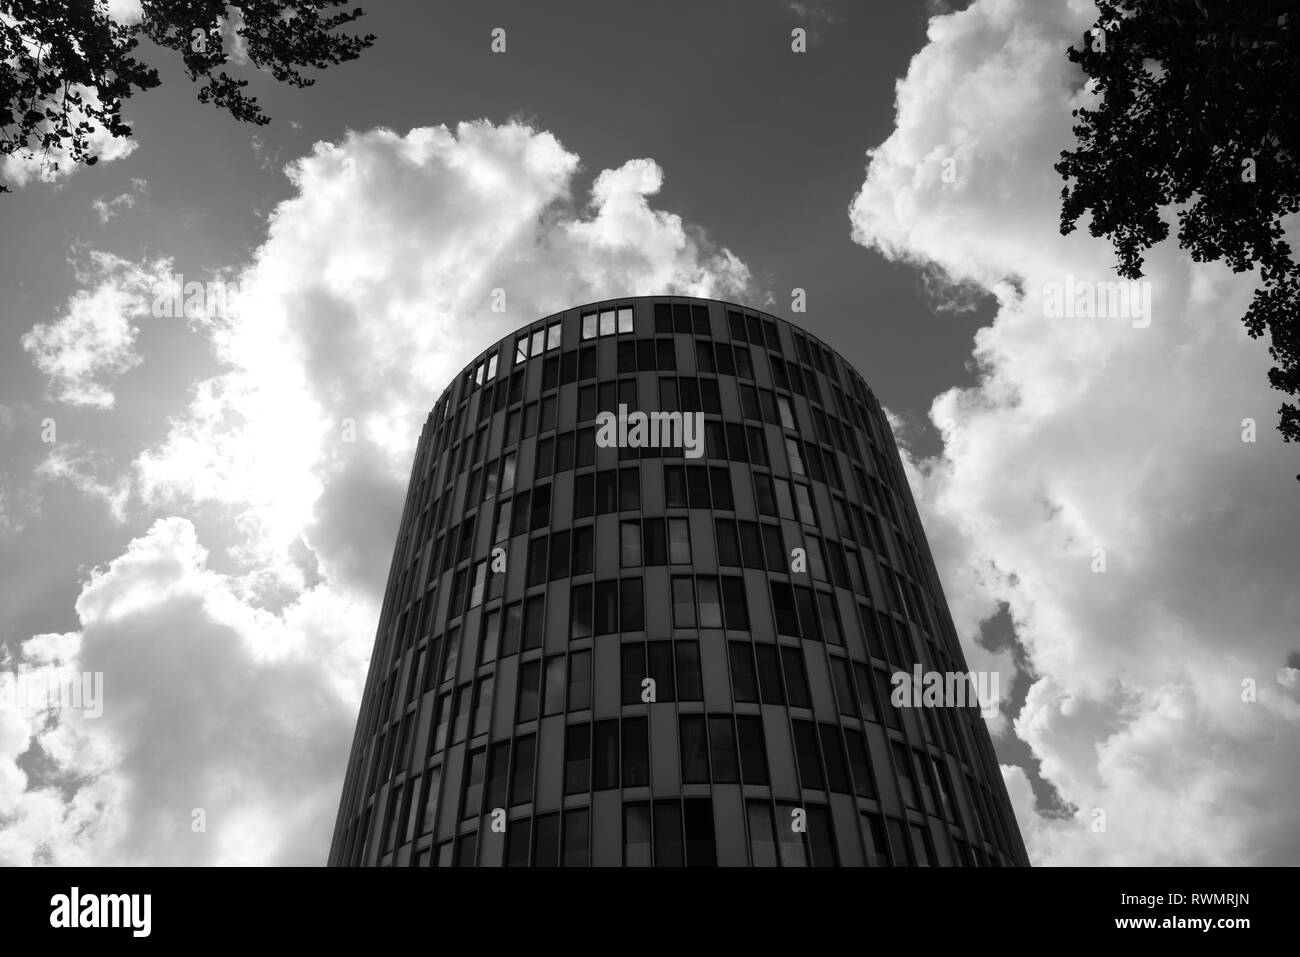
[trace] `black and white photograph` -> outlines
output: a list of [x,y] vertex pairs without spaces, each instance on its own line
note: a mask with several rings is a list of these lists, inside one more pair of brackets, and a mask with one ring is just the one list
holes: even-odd
[[[670,894],[706,928],[732,926],[720,902],[799,910],[827,935],[890,919],[963,944],[965,921],[1016,920],[1055,937],[1236,947],[1283,925],[1282,893],[1300,850],[1300,2],[1284,0],[0,0],[0,881],[13,934],[66,942],[244,942],[331,944],[343,930],[418,942],[427,918],[502,901],[479,934],[522,933],[503,902],[518,899],[567,931],[582,899],[641,938],[631,901]],[[586,868],[585,875],[375,874],[370,868]],[[705,868],[855,869],[726,886]],[[677,876],[600,875],[594,868],[680,868]],[[276,915],[318,912],[291,932]]]

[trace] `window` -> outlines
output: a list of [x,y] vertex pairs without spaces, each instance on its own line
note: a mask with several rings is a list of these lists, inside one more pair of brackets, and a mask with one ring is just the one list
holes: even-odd
[[746,804],[752,867],[777,867],[777,857],[771,807],[767,801],[748,800]]
[[781,867],[808,867],[807,855],[802,834],[792,829],[797,810],[806,813],[806,809],[787,804],[777,804],[776,822],[779,841]]
[[489,755],[486,789],[486,807],[489,813],[495,809],[505,807],[508,799],[508,782],[509,742],[503,742],[492,746]]
[[501,614],[500,609],[493,609],[484,616],[480,646],[480,664],[487,664],[495,661],[497,656]]
[[503,492],[513,489],[516,471],[516,452],[511,452],[506,454],[502,460],[502,471],[501,480],[499,484],[500,491]]
[[571,590],[570,608],[571,620],[570,624],[571,638],[575,640],[590,637],[593,633],[592,600],[592,584],[574,585]]
[[584,525],[574,529],[572,535],[572,574],[576,576],[593,572],[594,548],[594,530],[592,525]]
[[688,519],[682,518],[669,518],[667,522],[669,547],[669,559],[672,564],[691,564],[691,550]]
[[597,582],[595,592],[595,635],[615,634],[618,629],[618,580],[611,580]]
[[716,518],[715,523],[715,536],[717,544],[719,564],[725,566],[737,566],[741,565],[740,547],[734,522],[728,519]]
[[502,655],[507,656],[516,654],[519,650],[522,628],[522,603],[516,602],[506,607],[506,612],[502,646]]
[[681,466],[665,466],[664,472],[665,484],[665,505],[669,508],[687,508],[687,496],[685,476],[685,469]]
[[518,821],[511,822],[507,831],[506,842],[506,867],[528,867],[530,862],[531,836],[531,819],[526,817]]
[[727,715],[721,716],[709,716],[708,727],[712,768],[714,783],[738,783],[739,773],[734,730],[731,717]]
[[661,867],[683,866],[684,860],[681,808],[679,800],[658,800],[653,804],[654,816],[654,866]]
[[468,820],[478,816],[481,808],[486,758],[486,749],[480,749],[470,754],[464,787],[461,819]]
[[537,816],[534,825],[533,867],[553,867],[558,866],[560,839],[560,815],[556,813]]
[[644,606],[642,578],[625,578],[620,581],[620,610],[621,614],[620,623],[621,631],[625,633],[644,630]]
[[848,663],[842,658],[831,656],[830,661],[831,673],[840,714],[855,718],[859,716],[857,700],[849,673]]
[[798,509],[799,519],[802,523],[812,525],[817,524],[809,487],[800,483],[795,483],[794,487]]
[[790,585],[784,582],[772,581],[770,585],[778,633],[798,637],[800,634],[795,609],[793,592]]
[[721,582],[725,619],[725,627],[734,630],[747,630],[749,625],[746,596],[742,579],[736,578],[723,578]]
[[689,577],[672,577],[673,622],[675,628],[695,628],[696,624],[693,580]]
[[614,719],[595,722],[593,739],[592,788],[597,791],[619,788],[619,721]]
[[590,841],[590,812],[587,808],[570,809],[564,813],[563,856],[562,864],[566,867],[585,867],[590,865],[589,845]]
[[682,780],[684,784],[709,783],[709,768],[707,734],[704,715],[681,714],[679,718],[679,739],[682,768]]
[[475,689],[475,698],[472,734],[476,736],[488,732],[491,720],[494,689],[494,675],[489,675],[479,680]]
[[543,700],[543,715],[550,715],[562,713],[564,709],[564,700],[566,687],[565,676],[565,656],[561,654],[548,658],[545,663],[545,674]]
[[586,340],[597,337],[598,321],[598,314],[593,312],[582,315],[582,339]]
[[698,642],[692,641],[675,641],[676,669],[676,692],[679,701],[702,701],[702,682]]
[[569,656],[568,695],[568,711],[578,711],[590,708],[591,704],[591,654],[587,651],[576,651]]
[[619,473],[619,507],[621,511],[638,510],[640,506],[640,473],[639,468],[634,467],[621,469]]
[[811,706],[805,669],[802,654],[799,648],[789,647],[781,647],[781,654],[788,700],[791,707],[810,708]]
[[789,483],[782,479],[775,479],[776,497],[779,508],[779,514],[781,518],[788,519],[794,519],[794,512]]
[[663,640],[649,642],[647,646],[647,673],[655,682],[657,702],[672,702],[675,698],[675,691],[673,649],[671,641]]
[[777,517],[778,513],[772,479],[765,474],[755,473],[754,478],[757,510],[760,516]]
[[623,864],[628,867],[648,867],[652,865],[650,814],[650,805],[647,803],[625,804],[623,834],[624,843]]
[[540,355],[543,351],[546,333],[545,329],[539,329],[532,333],[530,355],[535,356]]
[[769,779],[765,741],[763,732],[762,719],[756,716],[737,715],[736,720],[738,747],[740,756],[742,782],[748,785],[768,785]]
[[427,788],[423,813],[420,826],[420,834],[424,835],[432,833],[436,825],[437,814],[439,806],[439,794],[441,775],[441,767],[435,767],[426,776]]
[[563,531],[552,534],[550,538],[550,559],[549,580],[554,581],[567,579],[569,575],[570,549],[570,532]]
[[758,702],[758,689],[750,641],[731,641],[729,645],[729,652],[733,699],[738,702]]
[[633,333],[633,311],[631,306],[618,307],[617,314],[617,330],[619,334]]
[[757,672],[760,695],[763,703],[785,705],[785,699],[782,687],[777,646],[757,643],[754,649],[757,662]]
[[870,867],[885,867],[890,866],[884,829],[879,816],[863,810],[860,815],[866,865]]
[[646,717],[624,718],[622,724],[622,751],[621,755],[622,775],[622,784],[624,788],[647,786],[649,781],[648,723]]
[[549,351],[560,347],[562,330],[561,324],[557,322],[551,325],[547,328],[546,349]]
[[848,769],[839,732],[838,725],[823,723],[818,726],[820,735],[828,788],[833,792],[846,793],[852,792]]
[[519,672],[519,682],[516,723],[522,723],[536,719],[538,714],[540,673],[541,665],[540,661],[535,660],[522,665]]
[[530,803],[532,796],[536,739],[535,734],[515,739],[511,785],[511,806]]
[[477,833],[472,833],[460,837],[456,844],[455,855],[455,867],[473,867],[476,859],[477,841]]
[[616,476],[614,470],[606,470],[596,473],[596,508],[597,514],[604,514],[617,511],[617,493]]
[[792,430],[796,429],[795,423],[789,399],[782,395],[778,395],[777,400],[781,423],[784,428]]
[[642,683],[645,676],[645,645],[641,643],[624,643],[620,649],[621,701],[622,705],[635,705],[641,703]]
[[639,521],[621,521],[620,526],[620,566],[624,568],[641,567],[641,525]]
[[711,577],[699,577],[697,584],[699,609],[698,618],[698,626],[702,628],[721,628],[723,624],[722,619],[722,611],[719,592],[718,579]]
[[524,609],[524,622],[522,640],[522,647],[524,651],[541,647],[544,628],[543,605],[544,600],[542,594],[527,598]]
[[566,731],[564,789],[565,795],[582,794],[588,791],[590,776],[591,727],[588,723],[569,725]]
[[848,751],[849,765],[855,791],[858,796],[874,799],[876,795],[870,767],[870,760],[867,742],[864,734],[857,729],[845,728],[844,732]]
[[686,855],[687,867],[716,867],[716,850],[712,801],[710,798],[687,798],[683,802]]
[[828,808],[824,806],[810,805],[807,809],[807,837],[811,846],[812,864],[816,867],[835,867],[838,863],[831,820]]
[[599,312],[599,328],[601,336],[614,335],[616,330],[616,312],[612,309],[606,309]]

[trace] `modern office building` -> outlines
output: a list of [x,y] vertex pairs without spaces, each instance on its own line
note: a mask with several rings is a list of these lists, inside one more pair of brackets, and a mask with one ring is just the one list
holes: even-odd
[[[892,673],[967,671],[889,428],[867,384],[834,351],[788,322],[734,304],[679,297],[618,299],[574,308],[524,327],[479,355],[438,398],[419,440],[329,857],[331,865],[460,866],[789,866],[1026,865],[1028,861],[978,707],[894,707]],[[632,412],[680,413],[650,422],[703,423],[701,443],[691,448],[690,429],[648,443]]]

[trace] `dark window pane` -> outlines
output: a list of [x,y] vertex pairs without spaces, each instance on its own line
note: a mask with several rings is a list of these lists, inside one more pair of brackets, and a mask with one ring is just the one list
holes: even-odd
[[587,651],[575,651],[569,657],[568,696],[568,711],[579,711],[589,708],[591,704],[591,654]]
[[739,771],[733,726],[731,716],[710,716],[708,722],[711,760],[714,783],[735,783],[739,781]]
[[642,579],[638,578],[625,578],[620,581],[620,597],[621,631],[625,633],[645,630],[644,605]]
[[789,647],[782,647],[781,652],[786,688],[790,707],[811,708],[806,675],[802,654],[799,648]]
[[625,788],[649,785],[648,723],[644,717],[638,718],[625,718],[622,722],[622,783]]
[[676,688],[678,699],[682,701],[702,701],[702,683],[698,643],[694,641],[679,641],[674,643],[676,656]]
[[756,716],[736,716],[738,746],[740,755],[743,784],[767,785],[769,781],[765,741],[762,723],[762,719]]
[[594,727],[593,742],[593,790],[605,790],[619,787],[619,723],[616,718],[597,722]]
[[819,729],[823,754],[826,770],[828,790],[841,793],[850,793],[852,790],[838,727],[831,724],[820,724]]
[[650,805],[646,803],[624,805],[623,836],[624,844],[623,865],[629,867],[652,867],[651,831],[650,822]]
[[543,706],[543,712],[546,716],[563,712],[566,686],[565,655],[556,655],[547,659],[545,664]]
[[532,801],[532,795],[536,739],[534,734],[515,739],[511,781],[511,801],[512,807]]
[[648,676],[655,680],[656,692],[656,701],[661,702],[670,702],[674,700],[675,692],[673,650],[671,641],[655,641],[648,644]]
[[520,669],[517,714],[516,722],[523,722],[533,720],[537,717],[539,701],[539,687],[541,668],[541,662],[535,660],[524,664]]
[[793,725],[795,749],[801,785],[804,789],[821,790],[825,784],[820,761],[816,729],[812,722],[796,720]]
[[709,773],[708,750],[705,719],[702,715],[679,715],[679,742],[681,757],[683,783],[709,783]]
[[506,839],[506,867],[529,867],[531,848],[531,819],[524,818],[508,824]]
[[708,798],[688,798],[683,801],[687,867],[716,867],[716,850],[712,801]]
[[730,664],[733,699],[738,702],[754,702],[758,700],[757,682],[750,641],[731,641],[729,645]]
[[682,841],[682,823],[680,802],[676,800],[656,801],[654,807],[654,863],[656,867],[673,867],[682,866],[684,862],[684,851]]
[[571,632],[571,639],[589,638],[593,632],[592,605],[592,596],[593,588],[591,584],[574,585],[570,592]]
[[560,816],[557,812],[552,814],[537,816],[535,823],[533,867],[554,867],[559,865],[560,835]]
[[590,776],[591,738],[591,726],[585,723],[570,726],[566,729],[564,794],[568,795],[586,793],[588,789]]
[[621,703],[625,705],[641,704],[642,682],[645,677],[645,643],[623,643],[620,648],[620,671]]
[[567,810],[564,814],[563,854],[563,867],[585,867],[590,865],[589,845],[590,841],[590,811],[585,808]]
[[837,867],[837,858],[829,808],[814,805],[807,808],[807,834],[811,850],[813,867]]
[[618,629],[618,618],[617,614],[618,598],[618,580],[598,581],[595,591],[595,635],[603,635],[616,633]]
[[777,867],[777,857],[775,836],[773,832],[772,811],[767,801],[750,800],[746,803],[752,867]]

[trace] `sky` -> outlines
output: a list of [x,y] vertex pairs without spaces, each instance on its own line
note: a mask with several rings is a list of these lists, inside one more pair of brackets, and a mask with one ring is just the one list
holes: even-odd
[[[1060,237],[1057,155],[1071,144],[1069,111],[1090,96],[1063,52],[1093,20],[1083,0],[665,2],[652,5],[388,2],[370,7],[363,21],[376,46],[298,91],[241,66],[273,123],[254,129],[200,103],[175,61],[147,46],[164,84],[128,102],[132,139],[109,144],[95,168],[0,166],[12,193],[0,196],[0,608],[0,713],[0,864],[323,864],[413,453],[425,414],[452,374],[507,331],[573,304],[615,296],[678,292],[747,302],[800,323],[858,367],[889,412],[970,667],[999,670],[1011,694],[989,725],[1031,859],[1036,865],[1300,864],[1300,618],[1296,460],[1272,427],[1280,397],[1266,388],[1267,350],[1240,326],[1253,281],[1161,244],[1148,258],[1150,309],[1139,318],[1055,315],[1051,290],[1114,280],[1112,252],[1083,229]],[[157,316],[153,292],[177,278],[237,288],[226,310]],[[102,672],[104,708],[44,709],[13,688],[57,685]],[[791,314],[792,289],[806,290],[807,313]],[[793,28],[807,30],[807,52],[791,51]],[[491,311],[492,289],[506,289],[507,312]],[[131,0],[113,0],[115,16],[133,17]]]

